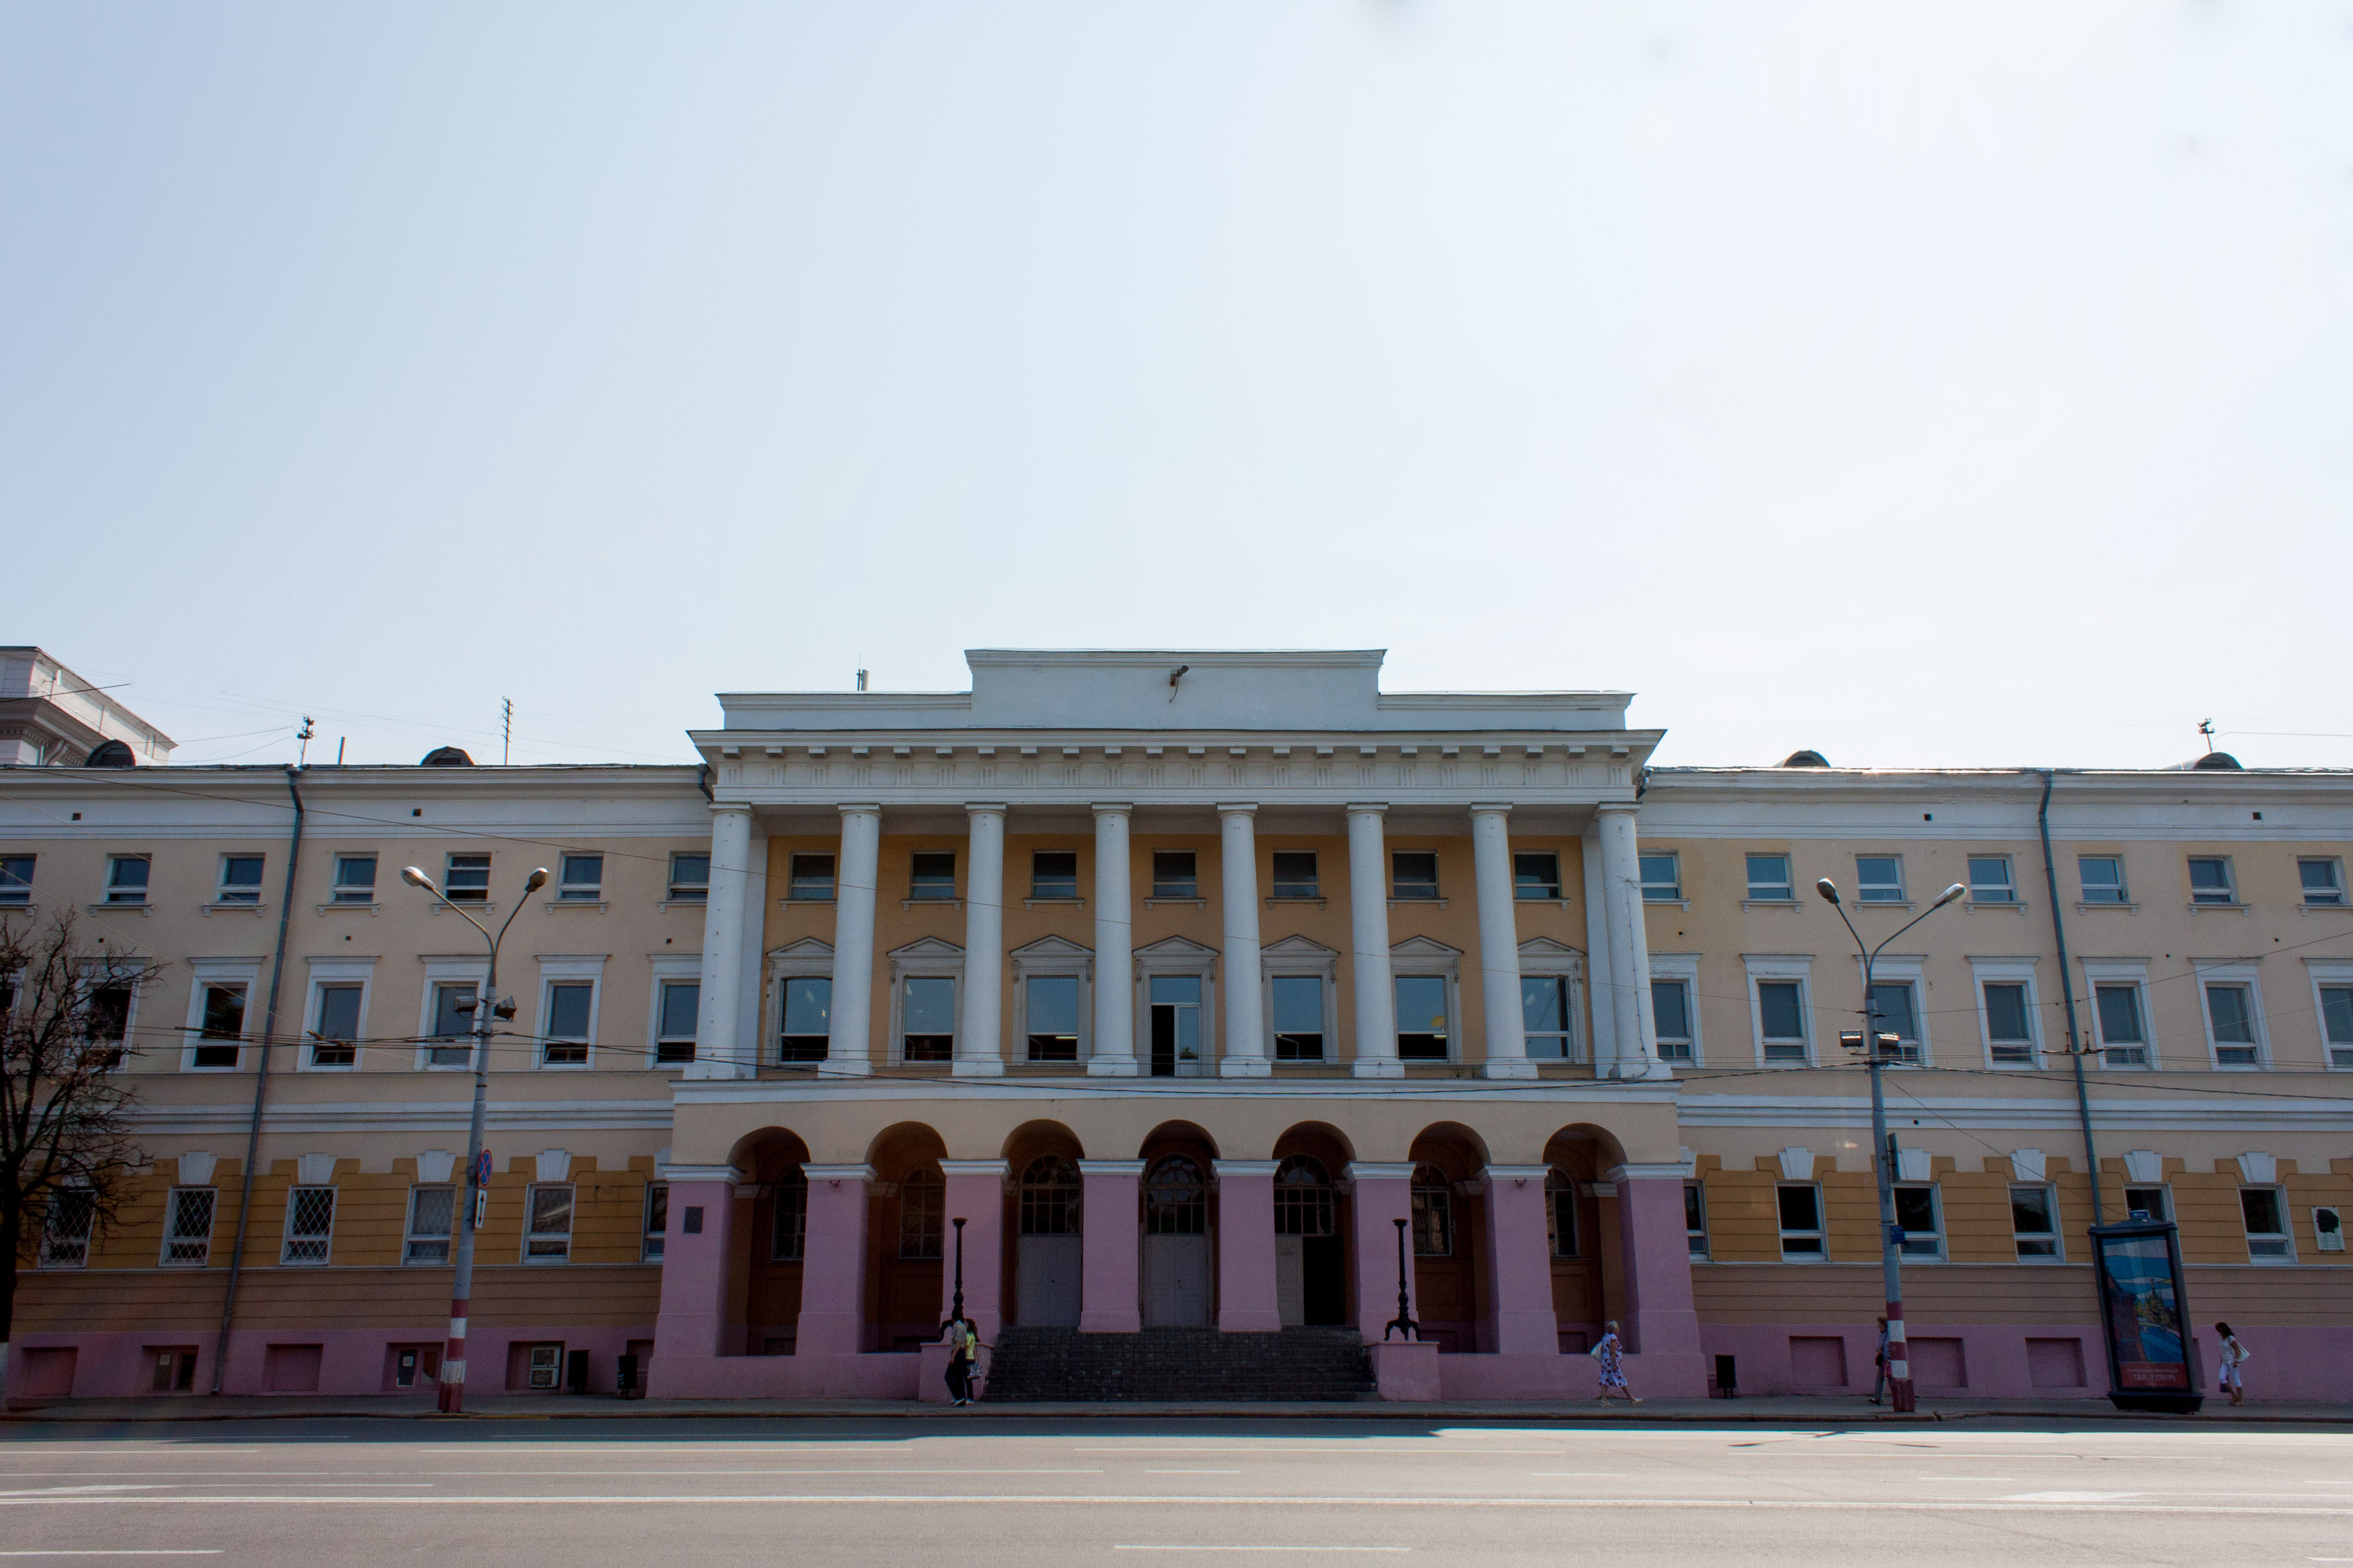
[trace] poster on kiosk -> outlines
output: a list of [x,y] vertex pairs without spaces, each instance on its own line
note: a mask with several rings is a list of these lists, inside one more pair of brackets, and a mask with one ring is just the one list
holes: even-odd
[[2203,1401],[2189,1326],[2177,1229],[2169,1221],[2137,1221],[2094,1227],[2091,1230],[2111,1375],[2110,1401],[2120,1409],[2187,1413],[2198,1411]]

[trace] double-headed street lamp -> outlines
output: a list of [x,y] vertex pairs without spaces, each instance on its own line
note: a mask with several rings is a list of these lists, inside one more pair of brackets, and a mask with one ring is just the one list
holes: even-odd
[[457,1236],[450,1325],[441,1364],[438,1403],[442,1414],[462,1413],[467,1327],[480,1195],[487,1187],[487,1173],[480,1169],[486,1122],[488,1054],[495,1019],[513,1016],[513,1005],[498,1001],[496,973],[499,946],[528,896],[547,883],[550,875],[545,868],[533,868],[526,880],[522,895],[495,936],[458,904],[449,900],[418,867],[405,867],[401,874],[406,881],[428,892],[481,932],[488,947],[490,967],[470,1008],[461,1001],[457,1008],[472,1016],[474,1083],[464,1190],[467,1195]]
[[1901,1059],[1894,1054],[1901,1037],[1881,1031],[1873,991],[1873,967],[1881,951],[1903,933],[1965,894],[1965,886],[1953,883],[1924,911],[1874,947],[1867,945],[1848,917],[1834,882],[1825,877],[1815,883],[1818,893],[1836,910],[1856,942],[1862,962],[1864,1029],[1858,1033],[1841,1032],[1841,1045],[1864,1052],[1871,1085],[1874,1159],[1882,1233],[1883,1268],[1887,1329],[1885,1353],[1892,1408],[1908,1414],[1916,1407],[1906,1352],[1900,1272],[1904,1231],[1896,1218],[1894,1195],[1893,1150],[1886,1121],[1881,1069],[1890,1061]]

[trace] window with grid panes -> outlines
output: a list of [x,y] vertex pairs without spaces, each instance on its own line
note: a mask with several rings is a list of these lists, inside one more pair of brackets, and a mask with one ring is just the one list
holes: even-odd
[[38,1264],[43,1268],[79,1268],[86,1266],[94,1230],[96,1212],[95,1194],[87,1188],[52,1189],[44,1220]]
[[447,856],[443,895],[452,903],[484,903],[489,901],[491,857],[488,854],[452,854]]
[[201,1267],[207,1263],[217,1196],[216,1189],[209,1187],[174,1187],[167,1195],[165,1228],[161,1260],[164,1266]]
[[1410,1192],[1411,1227],[1414,1254],[1419,1257],[1451,1257],[1454,1236],[1451,1209],[1451,1186],[1444,1173],[1432,1165],[1418,1165],[1412,1174]]
[[198,1041],[192,1050],[192,1066],[202,1068],[234,1068],[238,1065],[248,990],[243,984],[207,984],[204,988],[202,1019]]
[[281,1265],[325,1265],[330,1259],[336,1195],[333,1186],[296,1186],[290,1190],[281,1252]]
[[447,1185],[414,1185],[410,1190],[405,1235],[403,1263],[417,1265],[437,1265],[449,1262],[456,1215],[456,1188]]
[[1203,1173],[1197,1163],[1184,1156],[1168,1155],[1155,1162],[1146,1174],[1144,1185],[1145,1209],[1145,1235],[1206,1235],[1208,1190]]
[[1274,1178],[1275,1235],[1309,1237],[1336,1236],[1334,1192],[1329,1175],[1320,1163],[1309,1156],[1293,1155],[1281,1162]]
[[[1035,1159],[1024,1169],[1019,1184],[1018,1234],[1025,1236],[1080,1236],[1083,1185],[1075,1163],[1063,1156],[1048,1155]],[[1280,1234],[1280,1201],[1279,1196],[1277,1229]]]
[[910,1173],[900,1185],[899,1258],[913,1260],[940,1259],[944,1253],[944,1179],[937,1171],[921,1170]]

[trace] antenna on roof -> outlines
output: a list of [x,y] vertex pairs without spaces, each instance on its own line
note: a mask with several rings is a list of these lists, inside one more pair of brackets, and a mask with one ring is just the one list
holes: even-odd
[[501,765],[508,764],[511,750],[512,710],[513,706],[511,698],[502,698],[502,742]]
[[868,691],[869,672],[866,668],[860,668],[856,671],[855,681],[855,689],[860,692]]
[[2212,751],[2215,732],[2211,718],[2200,721],[2198,728],[2204,749],[2209,752]]
[[304,715],[302,722],[302,727],[296,737],[301,744],[298,756],[298,766],[303,765],[307,755],[307,743],[313,736],[313,721],[310,715]]

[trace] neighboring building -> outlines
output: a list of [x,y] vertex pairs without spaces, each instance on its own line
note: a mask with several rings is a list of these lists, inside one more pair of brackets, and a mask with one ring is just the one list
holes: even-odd
[[0,647],[0,765],[112,766],[151,765],[167,763],[175,743],[111,697],[104,687],[85,679],[37,647]]
[[[2068,961],[2063,973],[2038,823],[2041,773],[1650,768],[1660,731],[1627,727],[1624,693],[1381,694],[1378,653],[971,653],[971,692],[724,695],[723,727],[693,734],[707,768],[311,767],[293,776],[306,820],[290,900],[290,777],[274,769],[12,770],[0,806],[0,895],[150,961],[122,1015],[152,1170],[112,1226],[51,1233],[18,1298],[18,1395],[211,1386],[262,1036],[276,1046],[225,1384],[353,1394],[429,1379],[439,1351],[471,1075],[454,1004],[482,980],[480,939],[397,876],[411,862],[503,920],[533,865],[552,870],[502,949],[499,987],[520,1009],[492,1058],[492,1178],[474,1294],[472,1382],[527,1389],[586,1350],[590,1387],[611,1388],[617,1356],[651,1352],[657,1394],[936,1396],[935,1338],[956,1272],[986,1340],[1208,1324],[1240,1333],[1328,1323],[1382,1341],[1408,1240],[1412,1311],[1438,1349],[1377,1352],[1388,1394],[1527,1398],[1591,1392],[1590,1342],[1618,1319],[1641,1390],[1696,1394],[1726,1353],[1750,1393],[1867,1387],[1880,1280],[1866,1087],[1836,1043],[1863,1000],[1852,943],[1811,882],[1831,877],[1874,942],[1959,881],[1971,889],[1882,956],[1877,1004],[1919,1066],[1890,1074],[1914,1364],[1925,1393],[2105,1393],[2084,1231],[2093,1218],[2064,1005],[2086,1049],[2105,1205],[2179,1218],[2199,1318],[2228,1317],[2289,1391],[2344,1398],[2352,1293],[2337,1217],[2353,1197],[2353,917],[2341,856],[2353,829],[2353,775],[2274,772],[2056,773],[2048,808]],[[289,922],[275,1031],[266,1026],[280,919]]]

